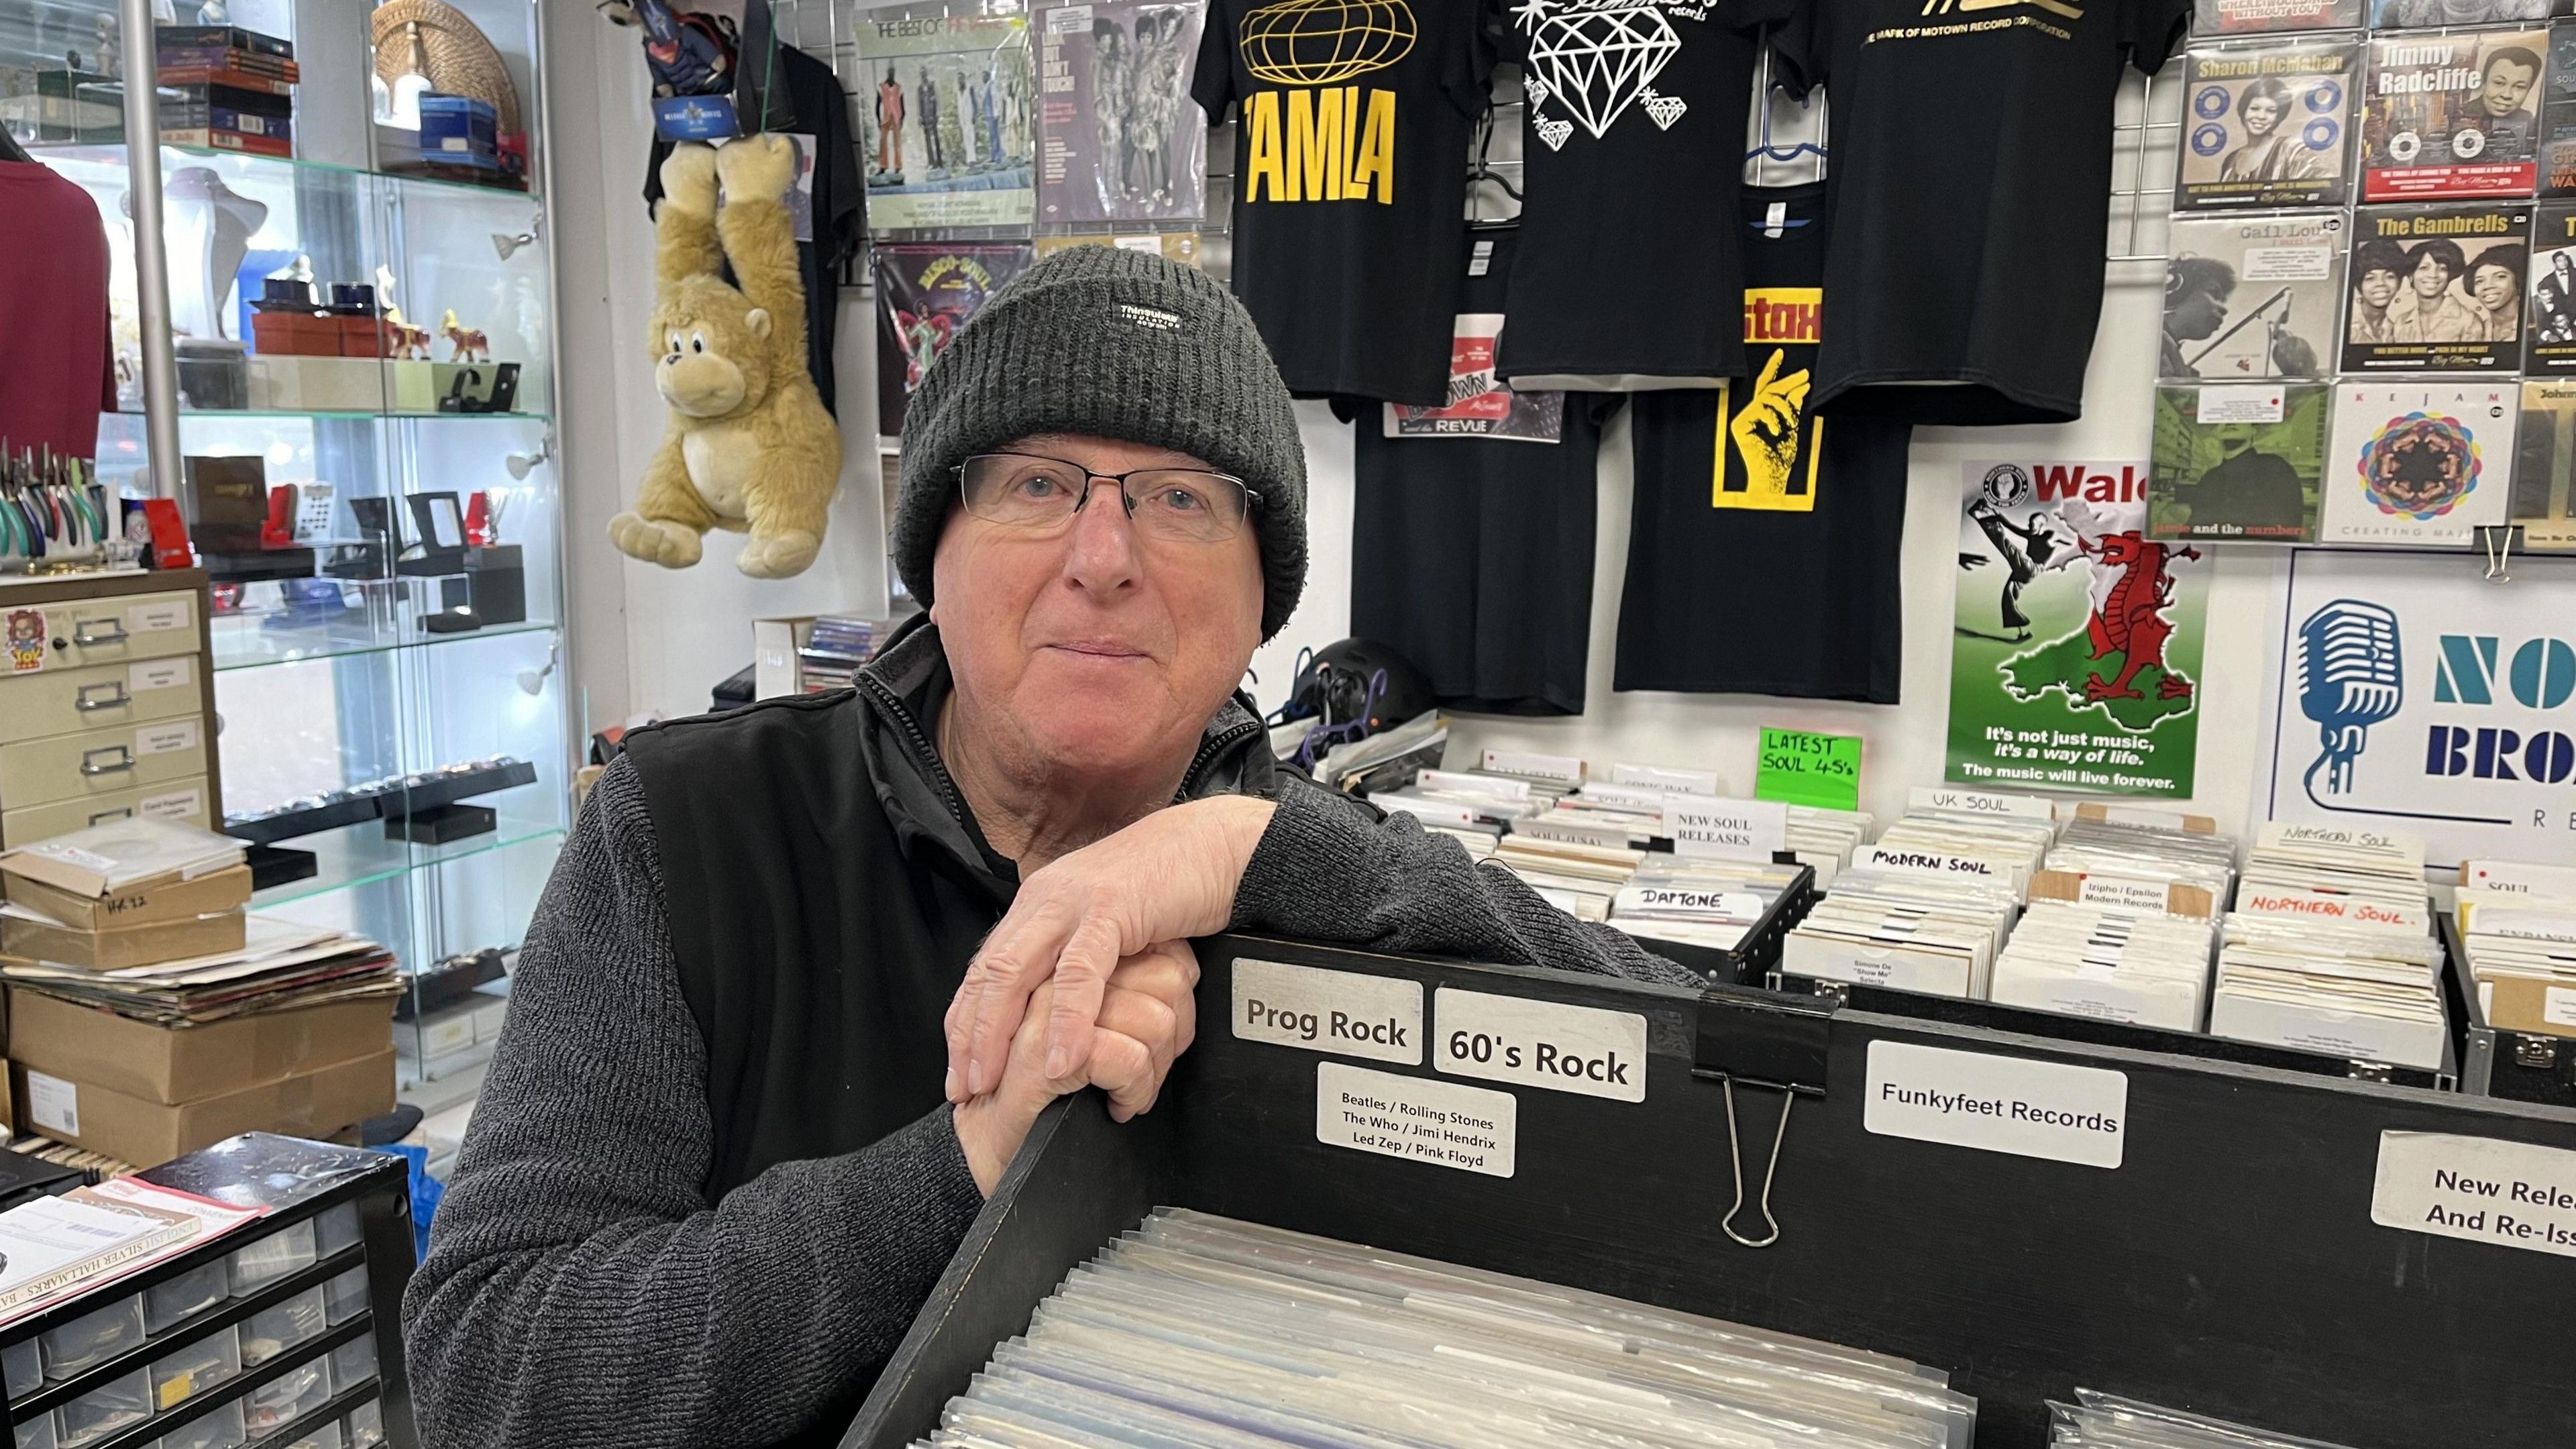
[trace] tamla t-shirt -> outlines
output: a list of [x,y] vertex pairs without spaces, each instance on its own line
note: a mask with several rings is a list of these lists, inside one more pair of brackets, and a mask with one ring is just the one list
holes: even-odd
[[1522,239],[1509,293],[1502,371],[1517,387],[1632,389],[1716,385],[1742,370],[1735,205],[1744,162],[1746,102],[1757,48],[1730,11],[1747,0],[1693,4],[1654,0],[1501,0],[1506,53],[1524,67]]
[[1828,260],[1826,286],[1835,300],[1835,325],[1823,348],[1813,402],[1831,416],[1864,413],[1927,424],[2010,424],[2075,420],[2104,287],[2114,97],[2124,60],[2152,74],[2182,40],[2193,0],[1806,0],[1779,39],[1782,58],[1804,83],[1828,86],[1832,108],[1830,180],[1835,213],[1848,220]]
[[1746,257],[1741,326],[1751,374],[1720,389],[1639,394],[1633,416],[1635,483],[1628,568],[1619,620],[1614,689],[1756,694],[1897,703],[1901,650],[1900,555],[1910,426],[1882,418],[1815,414],[1812,371],[1842,318],[1839,298],[1823,282],[1830,245],[1823,186],[1745,190],[1740,204]]
[[1291,392],[1303,396],[1342,395],[1430,406],[1446,402],[1452,319],[1458,310],[1456,272],[1471,122],[1484,108],[1492,57],[1478,30],[1477,0],[1211,0],[1191,94],[1212,120],[1237,107],[1231,285],[1252,314]]
[[1455,404],[1429,410],[1380,405],[1356,408],[1351,633],[1390,645],[1427,674],[1440,705],[1462,711],[1520,715],[1578,715],[1583,709],[1590,622],[1599,434],[1620,400],[1617,394],[1516,391],[1495,379],[1495,342],[1514,242],[1509,231],[1470,235],[1466,250],[1464,310],[1456,317],[1452,350]]

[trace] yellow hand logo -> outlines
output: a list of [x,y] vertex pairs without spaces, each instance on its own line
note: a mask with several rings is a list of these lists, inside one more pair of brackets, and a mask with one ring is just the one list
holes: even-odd
[[1800,426],[1811,373],[1803,369],[1781,376],[1785,350],[1775,350],[1763,367],[1746,402],[1728,422],[1728,430],[1746,475],[1748,491],[1756,499],[1780,500],[1786,496],[1799,456]]

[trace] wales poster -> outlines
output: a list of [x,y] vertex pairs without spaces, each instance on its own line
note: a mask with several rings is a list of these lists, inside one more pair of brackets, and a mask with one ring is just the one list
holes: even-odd
[[1955,609],[1946,781],[1962,785],[2182,799],[2193,794],[2209,559],[2201,549],[2147,538],[2147,462],[2139,461],[1982,461],[1965,464]]

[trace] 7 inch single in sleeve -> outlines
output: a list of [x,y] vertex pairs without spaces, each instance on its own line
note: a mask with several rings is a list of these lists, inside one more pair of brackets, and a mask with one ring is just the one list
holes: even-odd
[[2149,531],[2151,539],[2304,543],[2314,541],[2319,480],[2325,453],[2331,388],[2323,383],[2160,386],[2157,397],[2149,491]]
[[2356,212],[2349,263],[2342,369],[2346,373],[2417,372],[2510,373],[2520,363],[2525,282],[2529,271],[2532,207],[2528,201],[2421,207],[2369,207]]
[[2333,369],[2346,251],[2346,218],[2340,213],[2253,216],[2223,215],[2177,218],[2171,228],[2159,364],[2160,377],[2211,381],[2320,378]]
[[2364,0],[2198,0],[2193,28],[2195,34],[2207,36],[2312,30],[2357,29],[2364,25]]
[[2576,550],[2576,447],[2576,381],[2533,381],[2523,384],[2521,417],[2517,437],[2517,460],[2511,496],[2510,521],[2522,529],[2522,544],[2533,549]]
[[2177,210],[2341,204],[2348,196],[2352,108],[2362,49],[2356,41],[2304,40],[2285,42],[2240,42],[2195,48],[2186,58],[2185,107],[2175,203]]
[[2576,375],[2576,205],[2555,204],[2539,207],[2529,265],[2529,285],[2525,310],[2526,346],[2524,370],[2533,375],[2562,376]]
[[2545,30],[2521,30],[2379,34],[2369,44],[2368,96],[2362,123],[2364,201],[2532,195],[2538,182],[2539,129],[2548,39]]
[[2337,386],[2328,459],[2321,480],[2318,543],[2466,548],[2476,528],[2505,522],[2515,461],[2514,440],[2520,389],[2512,382],[2428,383],[2370,380]]

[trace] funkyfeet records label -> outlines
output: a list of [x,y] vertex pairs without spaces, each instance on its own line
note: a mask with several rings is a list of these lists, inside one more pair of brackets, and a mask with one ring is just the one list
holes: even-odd
[[2198,551],[2157,542],[2146,536],[2148,467],[2138,461],[1998,460],[1965,464],[1945,780],[1992,789],[2033,788],[2183,798],[2193,793],[2208,563]]
[[2354,41],[2215,45],[2194,51],[2187,57],[2184,129],[2175,204],[2178,210],[2339,204],[2348,196],[2352,109],[2363,49]]

